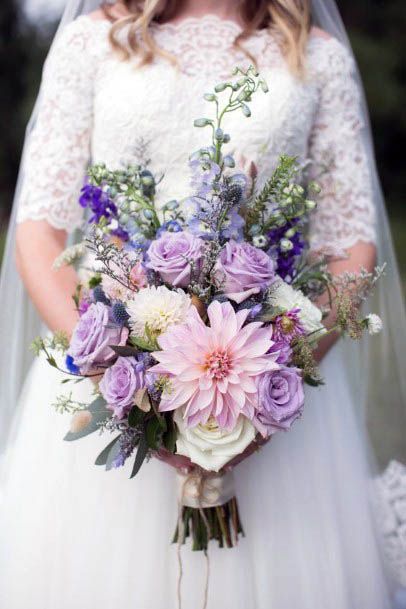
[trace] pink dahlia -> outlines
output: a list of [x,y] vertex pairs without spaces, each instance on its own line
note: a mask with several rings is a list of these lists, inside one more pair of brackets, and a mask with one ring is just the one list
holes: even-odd
[[272,326],[264,327],[260,321],[245,324],[250,310],[241,310],[236,313],[230,303],[221,303],[214,301],[207,309],[210,326],[205,325],[194,306],[190,307],[186,321],[181,324],[172,326],[157,339],[162,350],[153,354],[159,363],[150,371],[169,376],[170,380],[162,396],[160,406],[160,411],[170,411],[185,406],[185,417],[189,426],[207,423],[209,417],[214,417],[221,428],[232,429],[240,413],[252,420],[258,407],[258,398],[255,377],[267,371],[279,369],[276,359],[279,353],[268,353],[272,343]]

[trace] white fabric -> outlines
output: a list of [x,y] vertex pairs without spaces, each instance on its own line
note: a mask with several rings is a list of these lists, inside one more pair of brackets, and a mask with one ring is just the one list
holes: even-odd
[[[48,406],[63,388],[45,363],[35,363],[22,398],[6,471],[7,476],[0,574],[0,601],[8,609],[67,609],[73,607],[108,609],[119,604],[125,609],[165,609],[174,606],[175,556],[168,543],[176,517],[176,487],[173,473],[160,463],[149,463],[136,481],[128,482],[125,471],[106,474],[90,465],[105,441],[95,436],[69,447],[60,440],[68,424]],[[242,515],[248,536],[237,551],[213,552],[211,606],[285,609],[299,605],[305,609],[383,609],[390,607],[367,500],[367,461],[356,415],[357,395],[351,393],[341,346],[330,354],[323,367],[329,385],[309,394],[307,411],[292,433],[275,438],[269,446],[238,468],[237,479]],[[18,219],[45,218],[56,227],[69,229],[80,224],[75,198],[88,161],[104,161],[112,166],[137,157],[136,145],[143,136],[157,172],[167,169],[159,200],[188,195],[187,153],[206,142],[206,135],[192,128],[192,120],[206,111],[200,95],[245,58],[229,48],[237,26],[212,17],[187,21],[181,26],[158,26],[153,30],[160,44],[178,56],[181,71],[177,72],[160,58],[152,65],[138,70],[113,58],[107,42],[108,24],[84,17],[67,26],[58,37],[48,62],[37,120],[27,151]],[[245,43],[258,56],[259,66],[270,87],[270,94],[255,98],[251,120],[229,119],[233,147],[244,150],[245,159],[256,161],[263,180],[281,152],[329,164],[328,184],[313,223],[312,236],[314,247],[339,250],[360,240],[375,240],[373,201],[375,190],[362,132],[364,121],[351,54],[336,40],[313,36],[309,44],[309,79],[301,84],[289,74],[276,45],[266,32],[260,32]],[[187,553],[186,607],[195,609],[200,601],[201,557]],[[5,403],[9,409],[16,407],[10,398]],[[55,175],[62,179],[55,191]]]
[[[129,467],[108,473],[92,464],[107,441],[97,434],[70,445],[62,441],[70,419],[53,412],[49,405],[60,387],[60,376],[43,361],[36,362],[22,397],[24,408],[7,471],[9,476],[0,543],[0,606],[9,609],[176,609],[175,592],[177,572],[176,548],[170,544],[177,518],[176,474],[169,466],[154,460],[145,465],[136,480],[128,481]],[[329,386],[309,392],[305,413],[289,434],[281,434],[235,470],[236,489],[246,536],[236,549],[229,550],[210,545],[211,579],[208,609],[386,609],[391,607],[375,539],[368,499],[367,464],[359,440],[356,420],[340,349],[329,354],[322,371],[329,376]],[[189,544],[182,550],[185,570],[183,609],[199,609],[202,605],[205,566],[203,555],[191,551]],[[75,390],[80,399],[88,399],[91,387],[80,384]]]

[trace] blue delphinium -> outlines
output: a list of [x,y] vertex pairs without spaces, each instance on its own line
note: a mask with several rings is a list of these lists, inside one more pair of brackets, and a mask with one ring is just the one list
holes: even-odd
[[243,231],[245,223],[244,219],[239,215],[237,211],[232,210],[225,222],[224,228],[221,231],[221,237],[225,240],[232,239],[236,241],[241,241],[243,238]]
[[65,360],[65,364],[68,371],[72,374],[78,374],[81,372],[80,371],[79,367],[74,364],[74,360],[72,356],[68,355],[67,355]]
[[180,223],[175,220],[170,220],[161,225],[156,234],[157,238],[158,238],[165,232],[181,232],[183,229]]
[[221,169],[219,165],[212,160],[213,150],[209,149],[202,149],[193,154],[189,162],[189,165],[192,172],[191,186],[195,191],[198,197],[205,198],[213,191],[214,184],[221,174]]
[[297,272],[296,267],[298,258],[301,256],[306,245],[306,243],[297,225],[298,220],[294,219],[281,227],[275,228],[269,231],[268,236],[271,246],[268,252],[274,259],[276,263],[276,272],[280,277],[289,283],[293,280]]
[[98,223],[103,218],[110,219],[117,216],[117,208],[113,201],[109,197],[107,193],[100,188],[89,183],[86,183],[81,191],[81,195],[79,199],[79,202],[82,207],[88,209],[93,213],[89,219],[89,223]]

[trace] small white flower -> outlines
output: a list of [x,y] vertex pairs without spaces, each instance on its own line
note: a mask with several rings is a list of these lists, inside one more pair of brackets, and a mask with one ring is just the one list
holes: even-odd
[[370,335],[374,335],[380,333],[383,327],[383,324],[381,319],[378,315],[374,314],[369,314],[366,318],[365,320],[367,325],[368,332]]
[[178,429],[177,444],[177,454],[189,457],[192,462],[206,470],[217,472],[231,460],[242,453],[256,437],[256,430],[250,421],[240,414],[232,431],[220,429],[214,419],[210,418],[206,424],[193,427],[187,427],[183,409],[177,409],[173,415]]
[[291,240],[286,238],[282,238],[280,242],[280,248],[282,252],[287,252],[293,249],[294,246]]
[[130,316],[130,325],[134,334],[143,337],[147,326],[151,332],[157,335],[161,334],[167,330],[169,326],[180,323],[184,321],[191,303],[190,297],[182,290],[171,290],[164,286],[155,287],[151,286],[140,290],[134,295],[133,300],[127,303],[127,309]]
[[54,260],[53,267],[56,271],[64,266],[72,265],[84,256],[85,256],[87,250],[84,242],[82,242],[71,246],[67,248]]
[[308,333],[316,333],[314,332],[324,333],[326,330],[322,323],[322,311],[306,297],[300,290],[296,290],[291,286],[281,280],[276,286],[271,289],[269,299],[272,305],[287,311],[294,309],[300,309],[298,316],[304,329]]

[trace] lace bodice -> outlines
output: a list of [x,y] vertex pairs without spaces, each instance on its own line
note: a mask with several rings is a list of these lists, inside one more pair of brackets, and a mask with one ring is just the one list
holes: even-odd
[[[208,104],[202,97],[217,82],[227,78],[236,65],[247,66],[251,61],[244,52],[232,46],[240,28],[237,24],[209,15],[200,19],[189,19],[178,25],[153,25],[151,31],[158,45],[177,58],[177,67],[161,56],[146,66],[138,67],[136,59],[123,62],[112,52],[108,39],[109,23],[82,16],[65,28],[55,44],[45,65],[39,113],[28,146],[25,177],[20,199],[18,221],[29,219],[46,219],[52,226],[70,231],[81,224],[82,216],[77,197],[88,163],[102,161],[113,168],[138,158],[142,142],[154,172],[165,175],[159,187],[158,202],[190,195],[188,161],[189,154],[207,142],[207,132],[193,128],[193,119],[206,115]],[[363,147],[360,96],[354,75],[354,66],[350,54],[336,39],[312,35],[308,47],[308,72],[305,80],[299,80],[290,73],[273,36],[263,29],[244,42],[244,46],[257,60],[259,70],[268,83],[270,91],[267,95],[258,94],[251,103],[252,117],[247,119],[231,114],[225,127],[232,137],[229,149],[241,152],[243,159],[257,163],[260,181],[268,177],[280,154],[296,155],[303,161],[310,159],[323,193],[312,223],[311,236],[313,247],[335,252],[349,247],[359,240],[374,241],[374,214],[367,158]]]

